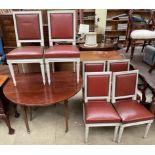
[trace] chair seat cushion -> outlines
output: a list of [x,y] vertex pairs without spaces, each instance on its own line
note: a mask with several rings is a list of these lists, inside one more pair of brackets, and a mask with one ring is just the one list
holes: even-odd
[[13,50],[7,54],[7,59],[38,59],[43,57],[43,47],[37,46],[22,46],[24,47],[19,47]]
[[130,36],[131,36],[132,39],[154,39],[155,37],[155,31],[152,31],[143,29],[141,30],[136,30],[132,31]]
[[154,118],[154,115],[142,105],[136,101],[130,100],[130,99],[128,100],[123,100],[117,101],[114,105],[116,110],[121,118],[123,123],[129,123],[141,121],[149,120]]
[[95,101],[89,101],[86,103],[85,104],[85,119],[86,123],[115,123],[120,122],[120,118],[118,114],[115,110],[113,106],[109,103],[105,101],[93,100]]
[[51,47],[49,47],[46,51],[45,49],[44,57],[47,58],[76,58],[80,57],[80,53],[77,47],[72,45],[56,45]]

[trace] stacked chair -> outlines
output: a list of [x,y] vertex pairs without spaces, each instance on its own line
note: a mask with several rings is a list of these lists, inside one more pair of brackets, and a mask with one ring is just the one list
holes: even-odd
[[[148,132],[154,118],[154,115],[141,104],[139,102],[137,99],[137,95],[138,91],[137,87],[138,83],[138,70],[129,71],[129,66],[130,62],[127,58],[126,60],[111,60],[107,61],[107,72],[103,71],[104,72],[84,72],[84,92],[83,117],[85,125],[85,140],[87,143],[88,139],[89,127],[115,126],[114,138],[112,139],[115,141],[120,142],[124,128],[127,127],[136,125],[147,124],[144,136],[144,138],[147,137]],[[119,130],[118,139],[117,137],[118,129]],[[83,65],[84,66],[85,62]]]

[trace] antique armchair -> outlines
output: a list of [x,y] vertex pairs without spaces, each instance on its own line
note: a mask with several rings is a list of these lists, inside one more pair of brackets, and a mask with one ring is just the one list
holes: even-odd
[[141,104],[136,100],[137,96],[137,92],[138,76],[138,70],[132,70],[134,71],[121,72],[117,72],[113,73],[112,98],[112,102],[122,121],[119,132],[118,141],[120,143],[124,128],[126,127],[144,124],[147,124],[146,130],[145,131],[144,138],[147,137],[148,132],[151,125],[153,121],[154,117],[154,115]]
[[[18,12],[13,12],[13,16],[15,32],[16,38],[17,48],[13,50],[7,54],[7,61],[9,68],[13,81],[13,82],[16,87],[16,82],[14,73],[13,66],[12,64],[16,64],[21,63],[21,64],[26,63],[39,63],[40,65],[43,82],[45,85],[45,74],[44,67],[43,52],[44,40],[43,35],[43,31],[42,18],[41,11],[20,11]],[[25,43],[38,43],[42,46],[23,46],[21,45]]]
[[[46,69],[48,80],[48,82],[49,86],[51,82],[50,69],[50,63],[52,63],[52,69],[54,73],[54,62],[72,62],[74,63],[73,67],[75,72],[75,70],[76,70],[77,79],[77,82],[79,82],[79,78],[80,62],[80,53],[77,47],[76,46],[76,14],[75,10],[57,10],[53,11],[48,11],[48,27],[49,39],[49,43],[50,47],[49,48],[45,50],[44,57],[45,59]],[[54,45],[54,43],[62,43],[64,44],[65,42],[72,43],[72,45]],[[76,64],[76,69],[75,69],[75,62]]]
[[115,72],[128,71],[130,66],[130,60],[128,59],[123,59],[121,60],[108,60],[107,63],[107,71]]
[[110,126],[114,126],[115,128],[113,140],[115,141],[117,137],[117,133],[120,125],[120,118],[118,114],[115,110],[113,106],[110,102],[111,90],[111,72],[92,72],[94,73],[88,72],[90,73],[85,73],[85,91],[84,93],[85,97],[85,101],[83,105],[83,117],[85,125],[85,142],[89,141],[88,140],[89,127],[97,127]]
[[[152,10],[147,10],[150,16],[149,17],[148,23],[142,16],[136,14],[136,10],[130,10],[129,12],[128,29],[127,35],[128,43],[126,51],[127,53],[129,49],[131,46],[131,54],[130,58],[132,59],[133,58],[135,46],[136,46],[138,42],[139,45],[139,41],[141,44],[141,40],[143,43],[143,45],[142,52],[147,42],[149,43],[153,40],[155,39],[155,30],[154,32],[150,26],[150,23],[152,19]],[[141,11],[139,10],[139,12],[143,12]]]

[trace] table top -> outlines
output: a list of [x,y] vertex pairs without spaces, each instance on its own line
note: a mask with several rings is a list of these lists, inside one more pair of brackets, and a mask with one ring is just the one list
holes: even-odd
[[42,80],[41,74],[40,73],[18,74],[16,76],[17,86],[14,86],[12,81],[10,78],[9,80],[4,87],[3,90],[4,95],[11,101],[14,103],[22,105],[31,106],[45,106],[57,103],[68,99],[73,96],[79,92],[82,86],[82,79],[80,76],[80,81],[77,85],[76,76],[76,74],[72,72],[56,72],[51,75],[52,81],[50,87],[47,83],[44,87]]
[[102,60],[108,60],[123,59],[124,57],[124,55],[121,55],[119,52],[115,51],[81,51],[80,54],[80,60],[83,61],[91,61],[95,60],[93,61]]
[[99,43],[98,44],[96,47],[88,47],[83,45],[85,44],[80,44],[78,45],[79,49],[79,50],[84,51],[95,51],[93,50],[99,51],[97,50],[104,51],[110,51],[114,49],[113,46],[113,44]]
[[6,75],[0,75],[0,87],[3,85],[8,78],[8,76]]

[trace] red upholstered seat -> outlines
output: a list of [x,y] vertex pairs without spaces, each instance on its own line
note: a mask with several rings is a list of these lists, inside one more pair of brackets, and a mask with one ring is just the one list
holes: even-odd
[[43,47],[37,46],[21,46],[23,47],[18,47],[7,54],[7,59],[35,59],[42,58],[43,56]]
[[115,123],[120,122],[120,118],[118,114],[115,110],[113,106],[109,103],[105,101],[98,100],[94,101],[96,100],[92,101],[88,101],[85,105],[85,117],[86,123]]
[[143,121],[151,119],[155,118],[153,117],[155,116],[142,105],[136,101],[130,100],[130,99],[128,100],[123,100],[117,101],[114,105],[116,109],[116,110],[120,116],[122,120],[123,123],[129,123],[134,122]]
[[73,58],[71,57],[76,58],[80,57],[80,53],[77,47],[72,45],[58,45],[50,47],[46,50],[45,49],[44,57],[47,58]]

